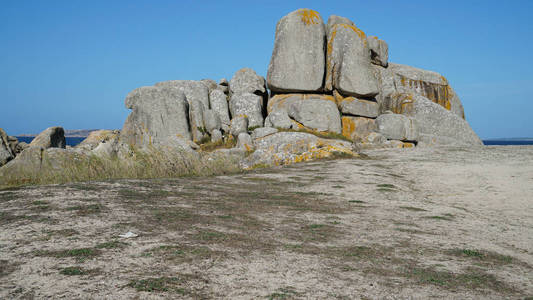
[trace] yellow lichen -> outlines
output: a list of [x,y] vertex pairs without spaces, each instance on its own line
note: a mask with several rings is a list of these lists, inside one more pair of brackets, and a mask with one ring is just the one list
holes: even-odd
[[321,18],[318,12],[308,9],[301,9],[297,11],[297,14],[301,16],[301,20],[305,25],[320,24],[321,22]]
[[344,24],[337,24],[345,28],[353,30],[359,37],[363,42],[365,45],[366,47],[367,43],[366,34],[361,30],[354,25]]
[[356,126],[354,120],[353,122],[352,118],[343,116],[341,120],[342,122],[342,135],[349,139],[353,138],[352,137],[352,134],[355,130]]

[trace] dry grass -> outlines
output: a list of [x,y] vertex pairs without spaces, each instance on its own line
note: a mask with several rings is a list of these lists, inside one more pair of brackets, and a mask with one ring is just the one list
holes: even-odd
[[208,176],[218,174],[236,173],[240,171],[237,160],[229,157],[220,155],[212,156],[208,159],[202,155],[197,153],[180,151],[168,151],[158,150],[154,148],[144,151],[131,148],[132,157],[121,159],[114,157],[85,156],[70,154],[60,158],[50,158],[46,151],[43,154],[41,166],[36,162],[30,166],[12,167],[0,173],[0,190],[10,188],[27,185],[37,185],[115,179],[138,178],[169,178],[187,176]]

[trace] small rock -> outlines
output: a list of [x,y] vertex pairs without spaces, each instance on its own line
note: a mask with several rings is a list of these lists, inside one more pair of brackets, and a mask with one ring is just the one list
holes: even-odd
[[231,134],[236,137],[241,133],[246,133],[248,128],[248,118],[245,116],[241,115],[236,117],[235,117],[231,120],[230,133]]

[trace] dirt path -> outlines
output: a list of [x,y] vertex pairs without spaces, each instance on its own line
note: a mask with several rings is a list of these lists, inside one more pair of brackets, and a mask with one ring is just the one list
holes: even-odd
[[[487,147],[481,149],[429,149],[368,151],[370,159],[322,161],[231,176],[158,180],[127,180],[32,187],[0,192],[0,298],[84,298],[142,299],[181,298],[281,299],[304,298],[374,299],[435,298],[504,298],[521,299],[533,296],[533,147]],[[139,237],[121,239],[117,236],[130,230]]]

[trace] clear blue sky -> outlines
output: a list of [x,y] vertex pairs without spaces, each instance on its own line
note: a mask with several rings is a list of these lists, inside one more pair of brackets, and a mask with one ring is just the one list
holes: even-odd
[[129,112],[124,106],[123,101],[127,93],[137,87],[174,79],[230,78],[241,67],[250,67],[265,77],[272,50],[276,22],[284,15],[296,9],[305,7],[317,10],[326,21],[332,13],[350,18],[367,34],[376,35],[388,42],[390,61],[437,71],[446,76],[463,101],[467,119],[481,138],[533,136],[533,65],[532,61],[533,45],[533,1],[302,1],[95,1],[34,1],[15,0],[0,2],[0,125],[11,135],[39,132],[49,126],[60,125],[67,129],[108,128],[121,128]]

